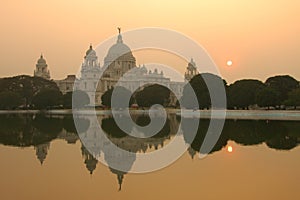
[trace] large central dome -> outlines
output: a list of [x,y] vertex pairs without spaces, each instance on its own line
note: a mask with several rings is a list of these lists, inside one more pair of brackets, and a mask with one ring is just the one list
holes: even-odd
[[109,64],[115,61],[135,61],[135,59],[132,53],[130,48],[125,44],[123,42],[121,34],[119,32],[117,43],[110,47],[110,48],[108,51],[107,55],[104,60],[105,64]]

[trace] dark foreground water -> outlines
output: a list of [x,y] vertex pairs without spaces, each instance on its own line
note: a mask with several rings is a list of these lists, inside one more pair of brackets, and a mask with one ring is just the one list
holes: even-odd
[[[86,134],[84,130],[76,131],[72,116],[12,115],[0,115],[0,191],[1,199],[131,199],[233,199],[300,199],[300,150],[298,146],[300,142],[300,122],[294,121],[275,121],[227,120],[221,136],[216,145],[206,158],[199,160],[199,150],[210,121],[201,119],[200,126],[194,141],[185,140],[191,146],[181,158],[171,165],[159,171],[143,174],[132,174],[112,169],[98,162],[82,144],[78,134]],[[185,120],[170,114],[165,126],[157,135],[147,139],[135,139],[127,135],[116,127],[115,121],[110,116],[98,116],[98,121],[108,138],[115,144],[127,150],[140,153],[152,151],[162,148],[170,142],[179,128],[179,124]],[[137,115],[132,117],[135,122],[140,125],[146,125],[149,121],[149,117],[142,115]],[[189,134],[187,126],[190,120],[199,120],[197,119],[185,119],[187,124],[180,129],[183,135]],[[91,126],[90,122],[86,120],[87,127]]]

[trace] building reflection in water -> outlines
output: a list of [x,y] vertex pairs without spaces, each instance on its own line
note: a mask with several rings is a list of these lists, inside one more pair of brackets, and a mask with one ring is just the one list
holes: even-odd
[[[97,121],[92,121],[86,117],[82,117],[81,122],[84,125],[82,130],[76,130],[72,116],[15,115],[0,115],[0,143],[4,145],[19,147],[34,147],[37,158],[42,165],[45,162],[53,140],[58,139],[65,140],[69,144],[74,144],[78,141],[82,142],[81,150],[83,161],[89,173],[92,175],[98,164],[98,159],[104,159],[112,173],[115,174],[119,185],[119,190],[121,190],[124,177],[134,163],[136,158],[127,152],[143,153],[153,151],[162,148],[171,141],[178,129],[181,122],[181,131],[185,139],[185,142],[190,145],[187,151],[192,159],[195,159],[199,153],[211,154],[224,148],[227,151],[226,147],[229,141],[233,141],[238,144],[247,146],[250,145],[256,145],[264,143],[270,148],[278,150],[291,150],[300,144],[300,123],[293,121],[267,121],[236,120],[226,120],[222,134],[211,152],[199,152],[209,125],[209,120],[201,119],[195,139],[191,141],[188,136],[189,132],[189,123],[196,119],[181,118],[173,114],[168,114],[167,120],[162,130],[155,135],[149,138],[135,138],[120,130],[111,116],[103,115],[98,116]],[[146,115],[135,115],[131,117],[138,125],[143,126],[148,125],[150,118]],[[120,148],[125,149],[124,153],[116,155],[111,154],[112,145],[106,141],[107,139]],[[118,165],[123,165],[124,172],[113,168]],[[133,127],[127,127],[129,131],[142,131]],[[99,129],[98,122],[105,135],[99,134]]]

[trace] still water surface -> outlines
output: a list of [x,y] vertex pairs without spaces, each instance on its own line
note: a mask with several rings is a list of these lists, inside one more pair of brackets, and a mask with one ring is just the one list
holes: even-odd
[[[98,162],[81,143],[78,134],[85,134],[85,130],[76,131],[72,116],[12,115],[0,115],[0,177],[1,199],[152,199],[231,199],[300,199],[300,173],[300,150],[298,146],[300,142],[300,122],[294,121],[236,120],[227,120],[221,136],[216,145],[206,158],[198,159],[199,152],[209,121],[201,119],[196,138],[192,141],[185,141],[191,146],[181,158],[171,165],[159,171],[143,174],[133,174],[114,170]],[[157,135],[147,139],[136,139],[127,135],[117,128],[114,120],[110,116],[100,115],[98,120],[102,128],[112,142],[126,150],[142,153],[162,148],[171,141],[178,129],[182,121],[183,125],[181,131],[183,135],[188,134],[188,129],[184,123],[189,124],[188,120],[200,120],[198,119],[182,119],[174,115],[168,115],[168,119],[164,127]],[[137,115],[132,117],[137,124],[142,125],[149,123],[149,118],[144,115]]]

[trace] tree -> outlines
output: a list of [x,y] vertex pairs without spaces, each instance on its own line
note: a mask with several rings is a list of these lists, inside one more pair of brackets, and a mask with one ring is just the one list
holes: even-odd
[[300,106],[300,88],[296,88],[298,89],[295,89],[288,93],[288,98],[284,101],[284,105],[290,106],[294,106],[296,109],[296,106]]
[[63,107],[65,108],[69,108],[67,109],[72,108],[72,98],[73,92],[67,92],[67,93],[63,95]]
[[[79,90],[75,90],[72,94],[71,99],[72,103],[72,107],[75,108],[82,108],[87,105],[90,104],[90,99],[86,92]],[[68,100],[66,99],[66,103],[67,105],[68,101],[70,101],[70,99]],[[70,96],[66,96],[66,98],[69,98],[71,97]]]
[[127,96],[131,96],[131,92],[127,89],[123,87],[119,86],[118,86],[114,88],[112,88],[108,90],[101,96],[102,104],[103,105],[110,107],[112,107],[112,96],[113,92],[114,92],[117,98],[118,98],[114,105],[113,106],[118,109],[121,108],[127,108],[131,105],[133,104],[133,100],[131,97],[129,103],[128,105],[127,102],[122,99],[123,98]]
[[[210,94],[208,88],[206,84],[210,85],[211,89],[216,91],[219,89],[220,85],[226,87],[227,84],[225,80],[222,80],[222,78],[216,75],[208,73],[202,73],[204,74],[199,74],[193,77],[190,81],[190,86],[188,85],[184,86],[183,93],[183,95],[181,99],[181,104],[183,107],[192,109],[193,108],[198,108],[198,104],[200,109],[209,108],[211,107],[211,103]],[[193,90],[195,94],[198,102],[195,102],[193,98],[192,99]],[[223,105],[220,101],[220,105],[214,105],[221,108]]]
[[57,85],[54,81],[44,79],[40,77],[32,77],[25,75],[21,75],[19,76],[3,78],[0,79],[0,92],[2,92],[9,91],[14,92],[21,96],[21,97],[24,101],[24,105],[26,108],[32,104],[33,95],[34,96],[42,90],[46,88],[57,90],[59,90],[59,89]]
[[279,104],[279,95],[277,91],[271,88],[267,87],[258,92],[256,97],[256,101],[258,105],[262,107],[266,107],[275,106]]
[[102,105],[109,107],[111,107],[111,98],[113,90],[113,88],[111,88],[107,90],[101,97]]
[[251,105],[257,104],[256,103],[256,96],[259,91],[264,88],[264,85],[261,81],[257,80],[252,80],[248,79],[250,80],[240,80],[235,82],[229,86],[227,91],[228,103],[228,107],[231,108],[235,107],[240,108],[247,108]]
[[81,108],[89,104],[90,102],[88,95],[85,92],[80,90],[77,90],[73,92],[67,92],[67,93],[63,95],[63,107],[68,109],[72,108],[72,104],[74,108]]
[[278,104],[282,104],[287,98],[289,92],[299,87],[299,83],[297,80],[290,76],[286,75],[281,75],[283,76],[277,76],[271,77],[266,80],[266,85],[274,90],[278,93],[278,100],[279,100]]
[[62,94],[59,90],[51,89],[43,89],[33,97],[33,103],[36,108],[41,109],[51,108],[52,107],[61,105],[62,101]]
[[22,103],[22,99],[20,95],[18,93],[9,91],[5,91],[0,93],[0,109],[13,109],[21,105]]
[[136,92],[135,97],[136,100],[138,105],[144,107],[150,107],[155,104],[159,104],[163,106],[167,106],[169,103],[170,94],[170,90],[164,86],[158,84],[154,84],[152,85],[146,86],[143,90]]

